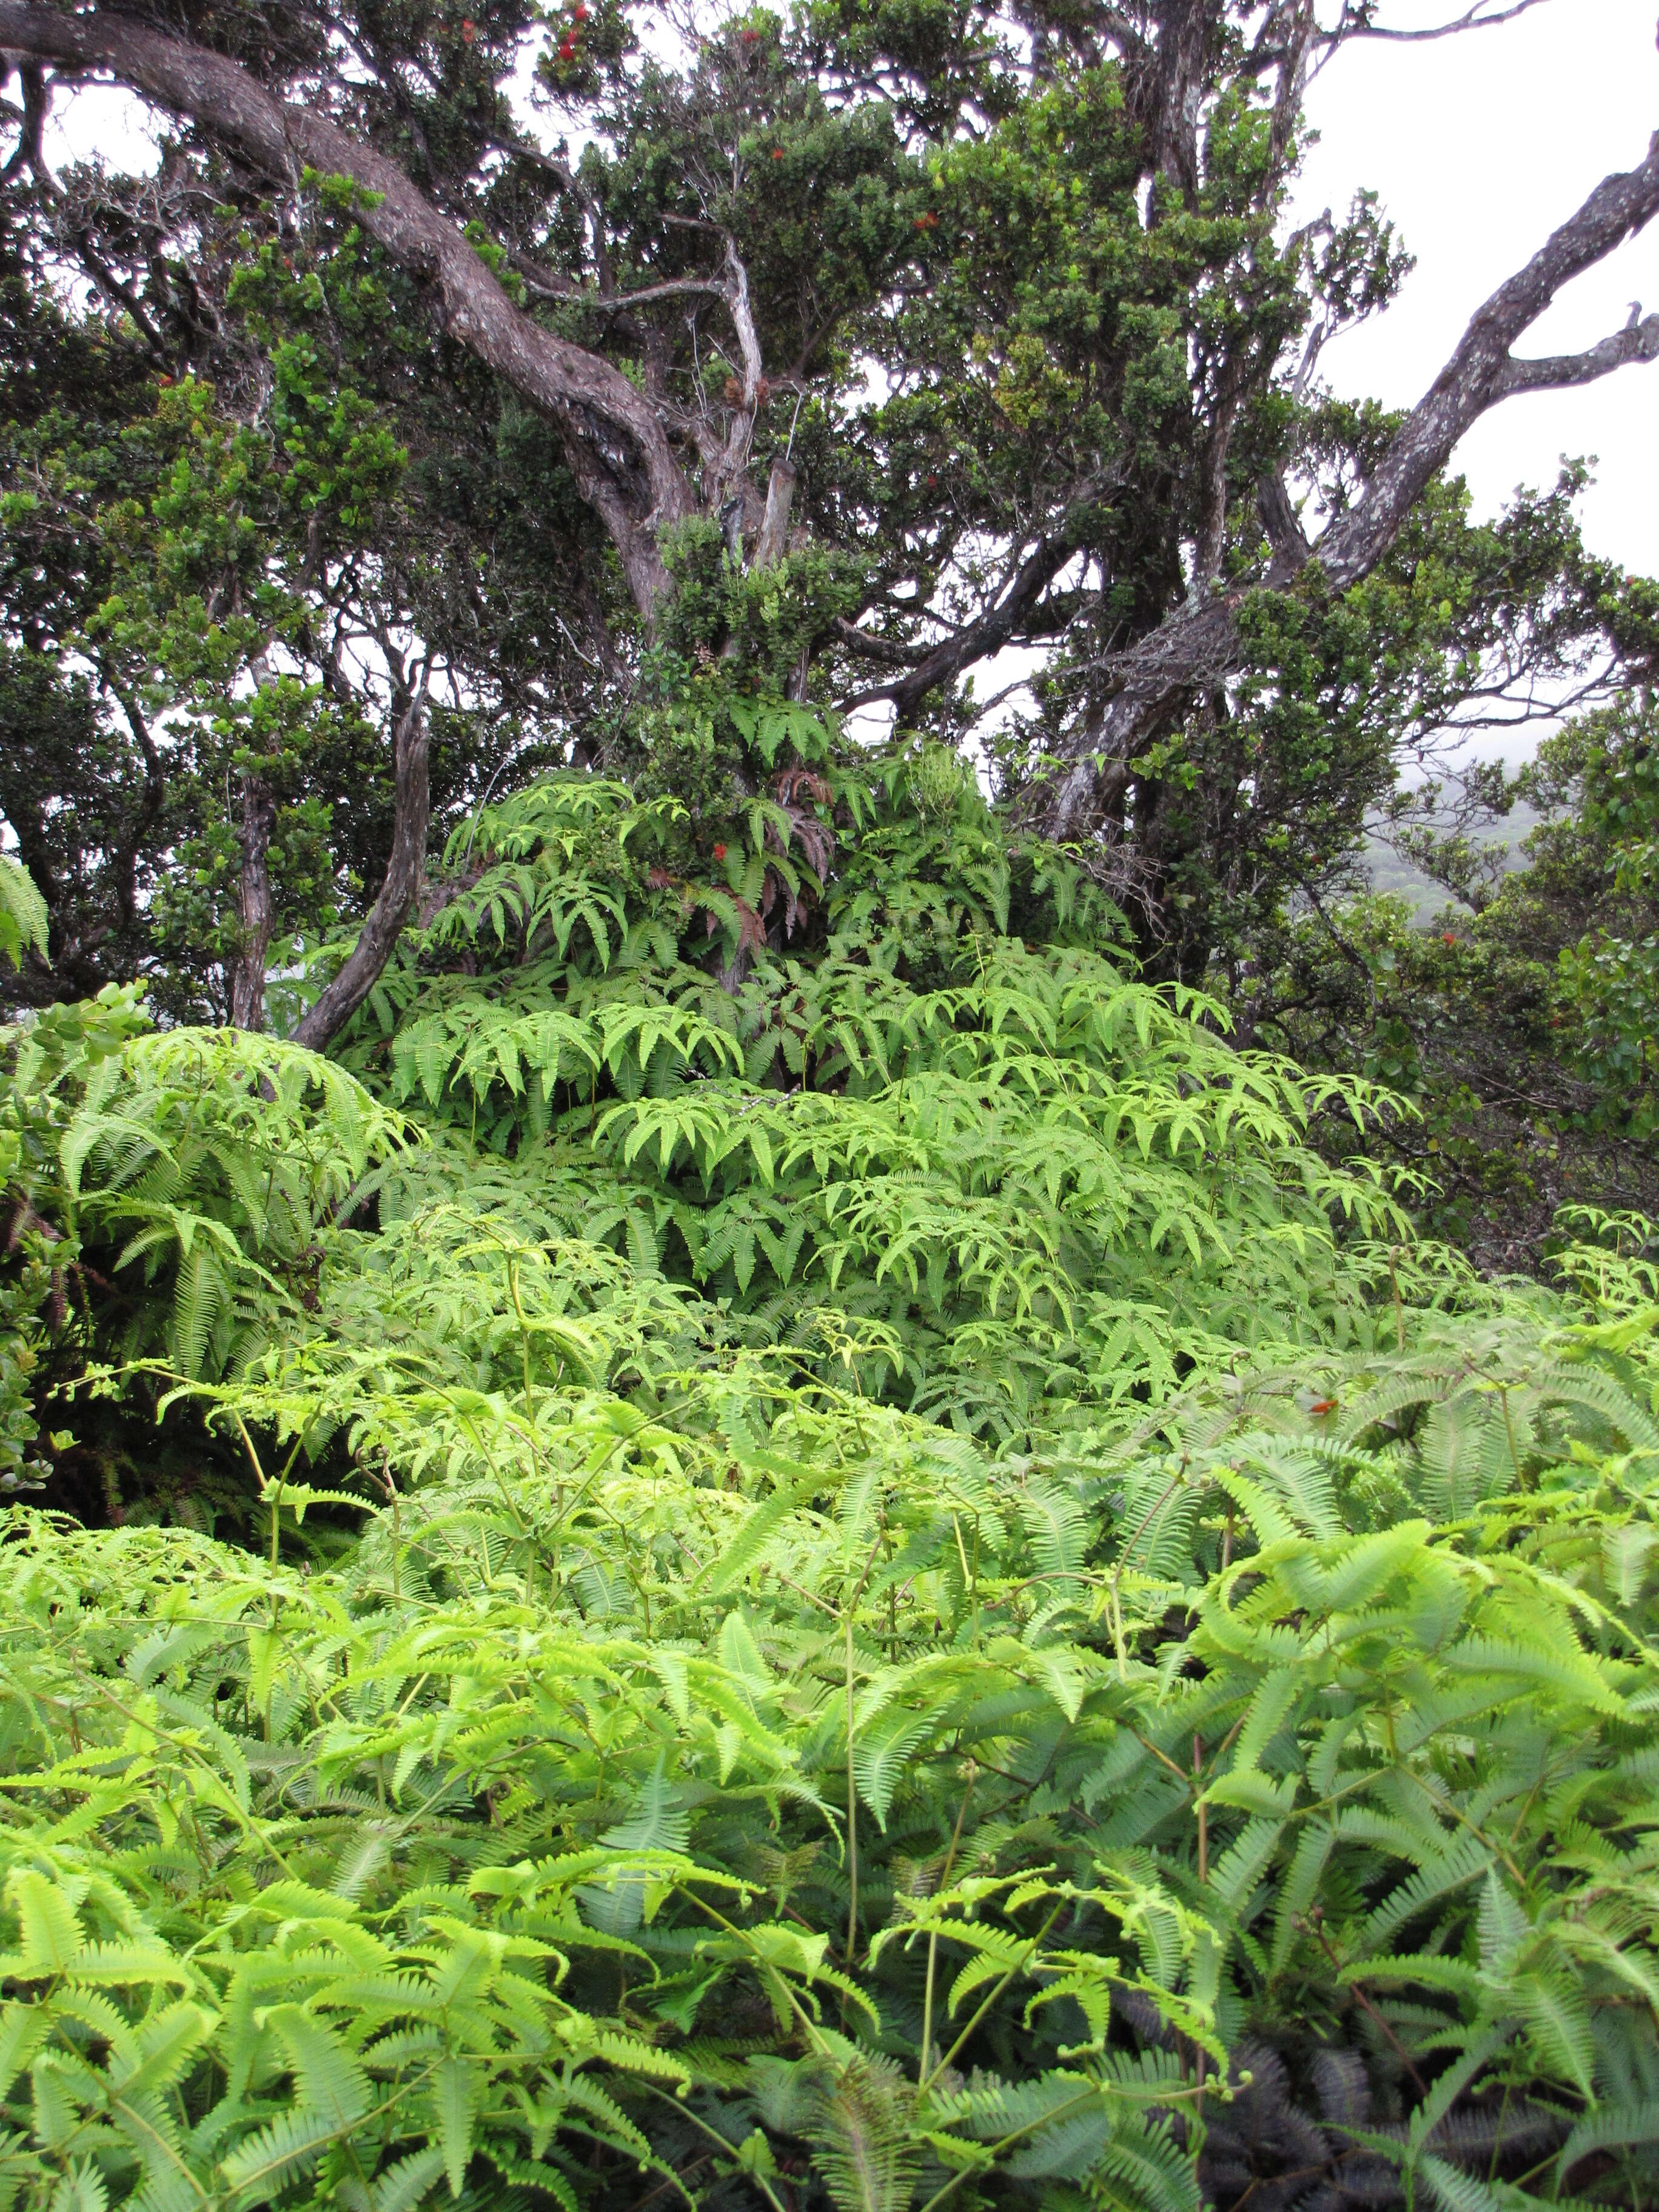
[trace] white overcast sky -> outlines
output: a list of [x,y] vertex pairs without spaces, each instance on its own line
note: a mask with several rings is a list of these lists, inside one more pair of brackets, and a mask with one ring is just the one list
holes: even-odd
[[[1321,367],[1337,392],[1405,405],[1422,396],[1480,301],[1524,261],[1607,173],[1638,165],[1659,121],[1658,0],[1551,0],[1515,22],[1428,44],[1358,44],[1340,52],[1311,89],[1310,116],[1322,137],[1308,157],[1296,201],[1298,221],[1329,205],[1340,216],[1360,185],[1376,188],[1418,264],[1391,311],[1334,343]],[[1632,569],[1659,572],[1659,363],[1630,368],[1578,392],[1528,395],[1505,403],[1476,426],[1456,453],[1480,515],[1493,514],[1516,484],[1548,485],[1562,453],[1597,456],[1596,481],[1583,507],[1588,544]],[[1574,351],[1623,325],[1633,300],[1659,311],[1659,222],[1568,289],[1517,352]],[[1463,0],[1387,0],[1382,19],[1407,29],[1461,14]]]
[[[1658,0],[1547,0],[1516,22],[1427,44],[1358,43],[1341,51],[1314,85],[1310,111],[1322,137],[1306,161],[1292,215],[1298,222],[1329,205],[1340,216],[1359,185],[1375,188],[1418,263],[1392,310],[1329,348],[1322,371],[1338,392],[1407,405],[1422,395],[1480,301],[1526,258],[1608,170],[1636,165],[1659,123]],[[1626,368],[1587,389],[1515,398],[1486,416],[1457,453],[1480,516],[1494,513],[1517,483],[1547,487],[1563,453],[1596,457],[1596,481],[1583,507],[1589,544],[1632,568],[1659,573],[1659,364]],[[1575,349],[1623,325],[1633,300],[1659,310],[1659,221],[1570,289],[1522,349],[1553,352]],[[102,152],[112,165],[146,165],[133,102],[110,89],[61,99],[51,149],[58,160]],[[1382,20],[1403,29],[1431,25],[1461,12],[1465,0],[1384,0]]]

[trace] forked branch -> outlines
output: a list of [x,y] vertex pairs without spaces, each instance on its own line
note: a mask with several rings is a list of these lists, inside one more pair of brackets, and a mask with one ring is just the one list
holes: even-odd
[[1641,319],[1638,304],[1624,329],[1577,356],[1510,360],[1503,378],[1503,396],[1522,392],[1566,388],[1594,381],[1623,366],[1659,359],[1659,313]]
[[[1607,177],[1530,260],[1484,302],[1434,384],[1400,428],[1358,501],[1305,555],[1281,487],[1264,487],[1265,517],[1275,556],[1269,580],[1284,589],[1314,560],[1330,589],[1343,592],[1369,575],[1391,549],[1411,510],[1468,429],[1489,410],[1516,392],[1586,383],[1629,363],[1659,359],[1659,316],[1638,321],[1580,356],[1533,361],[1515,357],[1511,349],[1571,280],[1605,258],[1659,214],[1659,132],[1638,168]],[[1109,672],[1115,691],[1103,714],[1080,732],[1069,763],[1030,796],[1027,811],[1049,835],[1073,840],[1091,834],[1103,780],[1121,781],[1122,763],[1143,750],[1148,736],[1237,665],[1239,647],[1231,597],[1213,596],[1185,605],[1115,662]]]

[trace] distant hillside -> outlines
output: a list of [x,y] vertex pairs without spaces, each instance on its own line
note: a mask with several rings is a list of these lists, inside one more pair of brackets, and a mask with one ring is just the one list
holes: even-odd
[[[1449,904],[1462,904],[1454,895],[1406,862],[1391,847],[1372,836],[1366,840],[1366,866],[1373,890],[1403,898],[1412,908],[1418,921],[1425,923]],[[1477,842],[1504,846],[1511,856],[1510,866],[1522,866],[1521,843],[1541,818],[1536,810],[1518,801],[1506,818],[1491,823],[1484,832],[1476,832]]]

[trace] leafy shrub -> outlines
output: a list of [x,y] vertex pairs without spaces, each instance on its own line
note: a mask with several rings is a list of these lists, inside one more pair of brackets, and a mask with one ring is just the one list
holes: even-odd
[[1364,1123],[1382,1097],[1229,1049],[1203,1001],[1127,975],[1085,887],[994,836],[970,786],[925,771],[861,800],[887,874],[837,878],[811,957],[755,946],[724,988],[684,956],[684,893],[626,858],[650,826],[601,789],[554,788],[495,818],[455,932],[473,975],[431,933],[350,1044],[356,1073],[268,1038],[150,1028],[130,994],[48,1014],[11,1036],[0,1120],[17,1226],[7,1281],[38,1346],[35,1418],[160,1423],[150,1448],[207,1462],[245,1549],[187,1527],[156,1488],[94,1530],[44,1502],[8,1509],[0,1606],[0,2197],[25,2212],[557,2204],[607,2212],[661,2198],[794,2212],[1417,2203],[1495,2212],[1553,2193],[1638,2206],[1656,2183],[1655,1891],[1656,1297],[1639,1224],[1585,1221],[1560,1295],[1487,1285],[1411,1231],[1377,1175],[1329,1165],[1307,1139],[1326,1109]]
[[[1292,2075],[1342,2053],[1354,2126],[1312,2122],[1325,2185],[1487,2206],[1524,2165],[1644,2189],[1655,2069],[1652,1825],[1659,1685],[1648,1640],[1659,1432],[1621,1323],[1543,1358],[1537,1313],[1503,1311],[1462,1351],[1354,1362],[1336,1402],[1272,1371],[1187,1393],[1111,1452],[1054,1462],[1004,1457],[854,1394],[784,1383],[758,1359],[679,1377],[675,1419],[652,1424],[608,1393],[568,1393],[562,1422],[477,1401],[474,1462],[380,1508],[347,1565],[308,1575],[176,1532],[92,1532],[15,1510],[3,1583],[6,2004],[0,2016],[15,2202],[199,2203],[634,2203],[672,2172],[786,2203],[1190,2205],[1273,2168]],[[1344,1530],[1343,1494],[1368,1498],[1371,1533]]]

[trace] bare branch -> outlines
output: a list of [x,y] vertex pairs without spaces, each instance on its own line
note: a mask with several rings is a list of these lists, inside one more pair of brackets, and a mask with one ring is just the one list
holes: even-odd
[[935,648],[927,645],[905,645],[870,634],[844,617],[837,617],[835,626],[836,637],[849,649],[883,665],[898,669],[912,669],[921,665]]
[[[1508,381],[1514,372],[1526,370],[1510,358],[1513,343],[1540,317],[1568,282],[1601,260],[1659,213],[1659,132],[1655,133],[1645,160],[1636,170],[1607,176],[1522,270],[1506,282],[1480,307],[1446,367],[1395,438],[1361,500],[1322,540],[1317,552],[1332,586],[1341,590],[1370,572],[1391,544],[1411,508],[1464,434],[1491,407],[1523,384]],[[1620,358],[1649,357],[1636,349]]]
[[1659,359],[1659,313],[1639,320],[1639,302],[1625,329],[1579,355],[1536,359],[1511,359],[1506,366],[1502,382],[1503,395],[1531,391],[1565,388],[1594,381],[1623,366]]
[[752,408],[756,390],[763,376],[762,352],[750,304],[747,270],[738,252],[735,240],[729,234],[725,238],[726,265],[729,280],[724,291],[738,338],[744,370],[744,406]]
[[727,389],[736,405],[724,441],[715,452],[713,466],[705,481],[705,494],[710,504],[724,504],[727,484],[739,483],[737,498],[738,517],[753,499],[752,488],[739,481],[747,461],[756,413],[763,384],[762,350],[751,307],[747,270],[729,233],[724,238],[725,277],[717,295],[724,300],[737,337],[743,373]]
[[[1007,592],[976,622],[931,649],[910,673],[860,696],[862,701],[890,697],[901,716],[913,710],[931,690],[1007,644],[1035,606],[1045,589],[1070,558],[1074,549],[1064,532],[1040,541],[1025,558]],[[879,642],[860,635],[858,643],[867,651]]]
[[1462,17],[1437,27],[1408,31],[1368,24],[1340,25],[1332,37],[1340,40],[1364,39],[1401,43],[1427,42],[1455,35],[1468,30],[1497,27],[1515,20],[1535,7],[1546,4],[1546,0],[1511,0],[1495,15],[1485,12],[1492,0],[1477,0]]
[[717,281],[695,278],[672,280],[626,292],[605,293],[573,289],[567,294],[560,294],[561,304],[569,307],[612,314],[658,301],[689,297],[726,299],[727,289]]

